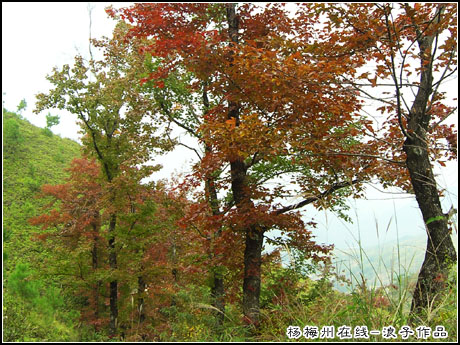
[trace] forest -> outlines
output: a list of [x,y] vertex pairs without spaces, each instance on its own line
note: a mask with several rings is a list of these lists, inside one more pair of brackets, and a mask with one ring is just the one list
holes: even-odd
[[[52,129],[61,116],[48,114],[46,129],[33,126],[20,115],[28,106],[23,100],[14,111],[3,109],[3,342],[164,342],[395,341],[455,341],[457,337],[457,250],[452,238],[457,232],[456,208],[445,209],[440,202],[447,192],[437,183],[435,170],[457,161],[457,100],[449,95],[445,86],[457,76],[457,4],[301,3],[294,8],[278,3],[142,3],[123,8],[106,7],[107,14],[117,23],[111,37],[90,38],[89,59],[77,54],[72,65],[57,66],[46,77],[52,89],[37,91],[34,113],[67,111],[77,116],[81,131],[80,144],[53,134]],[[348,199],[366,199],[366,184],[377,183],[384,189],[395,188],[415,198],[427,233],[422,265],[415,275],[396,269],[390,281],[373,287],[361,272],[351,282],[331,261],[333,245],[315,242],[316,221],[306,221],[302,212],[308,206],[337,214],[345,222],[350,222]],[[163,168],[152,161],[181,147],[191,152],[187,172],[156,180],[155,173]],[[347,292],[335,289],[333,281],[349,287]]]

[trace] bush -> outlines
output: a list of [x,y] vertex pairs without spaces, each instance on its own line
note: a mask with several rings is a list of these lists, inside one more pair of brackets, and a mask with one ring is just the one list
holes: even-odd
[[78,332],[74,329],[74,325],[77,324],[78,313],[71,310],[66,310],[64,301],[59,288],[52,286],[45,287],[42,281],[34,279],[34,271],[30,268],[28,264],[19,263],[8,277],[4,299],[4,304],[3,308],[4,316],[4,341],[27,341],[31,342],[38,341],[76,341],[78,337]]
[[20,131],[19,124],[15,119],[11,118],[4,121],[3,126],[3,138],[4,152],[7,154],[12,154],[17,151],[19,146],[23,143],[24,139]]

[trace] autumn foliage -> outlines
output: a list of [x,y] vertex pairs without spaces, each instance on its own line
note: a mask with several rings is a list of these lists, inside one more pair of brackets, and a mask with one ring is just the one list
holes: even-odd
[[[446,104],[444,95],[436,90],[453,68],[457,58],[453,49],[456,17],[451,6],[442,9],[433,5],[401,5],[397,14],[386,4],[299,4],[294,15],[286,4],[141,3],[117,10],[108,7],[107,14],[119,20],[113,39],[94,40],[92,45],[105,51],[105,60],[88,62],[77,56],[74,67],[65,66],[47,78],[56,86],[49,94],[38,94],[38,111],[54,106],[77,114],[82,125],[84,150],[88,157],[75,160],[68,170],[70,177],[64,185],[44,186],[41,194],[51,200],[43,214],[30,220],[44,229],[39,238],[55,249],[70,278],[67,284],[85,298],[82,318],[97,328],[109,327],[109,335],[134,340],[159,340],[159,334],[177,334],[168,321],[180,316],[181,292],[204,286],[219,329],[225,320],[226,302],[241,305],[243,323],[256,334],[261,325],[261,295],[265,266],[274,272],[282,265],[277,251],[265,256],[265,244],[296,251],[308,263],[328,262],[332,246],[314,241],[315,222],[306,222],[299,210],[309,204],[321,209],[332,209],[346,219],[344,197],[363,197],[365,183],[377,180],[385,187],[395,186],[416,194],[418,202],[425,192],[414,177],[421,169],[428,175],[432,160],[441,163],[456,158],[456,127],[442,123],[455,110]],[[170,183],[146,181],[158,167],[149,164],[154,153],[165,153],[179,144],[192,150],[198,158],[189,166],[188,173]],[[283,277],[269,303],[282,305],[299,285]],[[426,42],[446,30],[452,34],[438,48],[443,51],[432,60],[423,48]],[[426,166],[422,169],[411,162],[412,147],[424,147]],[[422,95],[428,67],[441,75],[440,81],[427,86],[431,91]],[[382,103],[374,112],[384,115],[381,123],[367,113],[367,97]],[[418,91],[411,107],[402,90],[407,84]],[[192,145],[172,136],[178,128],[195,141]],[[438,212],[426,217],[424,205],[419,203],[427,225],[443,215]],[[372,96],[372,90],[388,85],[381,92],[393,95],[389,98]],[[437,188],[430,191],[431,204],[439,203]],[[409,84],[403,76],[421,78]],[[409,61],[422,62],[416,68]],[[438,143],[447,143],[447,150]]]

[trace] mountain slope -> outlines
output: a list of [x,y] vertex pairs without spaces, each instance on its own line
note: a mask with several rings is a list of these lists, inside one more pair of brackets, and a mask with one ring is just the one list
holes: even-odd
[[18,258],[26,258],[30,243],[29,238],[32,227],[26,222],[30,217],[35,216],[40,207],[40,200],[34,199],[43,184],[54,184],[63,182],[66,175],[63,169],[67,167],[73,158],[80,155],[80,145],[72,140],[59,137],[46,130],[34,126],[17,114],[4,110],[3,115],[3,222],[4,250],[8,256],[8,269],[15,264]]
[[28,218],[37,215],[45,201],[36,197],[43,184],[54,184],[63,183],[67,174],[62,170],[69,166],[72,159],[80,155],[80,145],[72,140],[53,135],[51,131],[34,126],[17,114],[3,110],[3,280],[3,341],[74,341],[79,339],[78,333],[72,325],[77,324],[78,314],[71,307],[57,284],[53,282],[54,277],[43,277],[36,269],[36,264],[42,261],[44,256],[48,255],[39,241],[33,241],[33,235],[40,229],[29,225]]

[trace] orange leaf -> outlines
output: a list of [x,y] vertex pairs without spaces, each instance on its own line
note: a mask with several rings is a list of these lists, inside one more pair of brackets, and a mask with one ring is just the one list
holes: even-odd
[[232,128],[230,129],[234,129],[236,125],[236,119],[234,118],[230,118],[232,119],[229,119],[225,121],[227,125],[228,125]]

